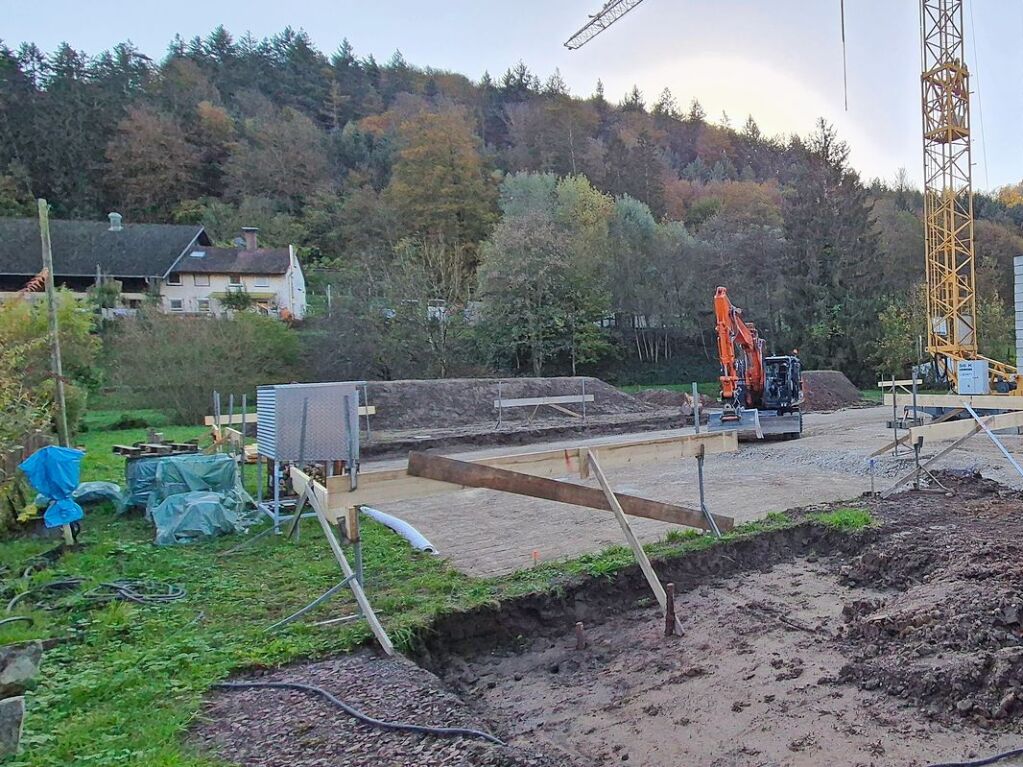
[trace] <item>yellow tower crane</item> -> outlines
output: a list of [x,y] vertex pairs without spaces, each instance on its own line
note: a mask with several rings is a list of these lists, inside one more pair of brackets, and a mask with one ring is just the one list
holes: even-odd
[[[996,391],[1023,395],[1023,388],[1016,387],[1017,368],[979,355],[977,325],[970,119],[969,73],[965,57],[963,14],[964,0],[920,0],[922,73],[921,78],[924,170],[924,221],[929,353],[933,356],[939,375],[959,390],[959,362],[986,362],[990,381]],[[644,0],[610,0],[564,45],[576,50],[640,4]]]

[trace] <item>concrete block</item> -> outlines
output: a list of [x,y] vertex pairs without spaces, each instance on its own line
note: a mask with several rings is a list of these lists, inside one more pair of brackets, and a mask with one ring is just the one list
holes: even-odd
[[37,674],[43,650],[41,642],[35,641],[17,644],[0,646],[0,699],[21,694],[26,688],[29,681]]
[[25,709],[24,696],[18,696],[0,700],[0,759],[17,753],[22,731]]

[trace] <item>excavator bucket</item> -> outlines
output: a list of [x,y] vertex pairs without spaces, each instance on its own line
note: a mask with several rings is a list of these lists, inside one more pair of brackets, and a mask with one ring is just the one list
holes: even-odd
[[760,424],[759,411],[755,409],[737,409],[733,410],[709,411],[707,429],[712,432],[725,431],[737,431],[740,437],[752,437],[758,439],[763,439],[763,434]]

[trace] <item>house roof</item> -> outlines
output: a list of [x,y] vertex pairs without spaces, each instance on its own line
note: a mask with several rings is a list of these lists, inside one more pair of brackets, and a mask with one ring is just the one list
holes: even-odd
[[290,265],[290,250],[285,248],[249,250],[213,247],[193,247],[188,252],[183,254],[171,270],[176,273],[257,274],[263,275],[286,274]]
[[[142,224],[124,224],[120,231],[110,231],[109,222],[58,220],[50,220],[50,229],[55,277],[86,277],[95,275],[98,266],[104,274],[114,277],[164,277],[181,254],[196,244],[207,245],[210,241],[203,227],[198,225]],[[0,274],[30,277],[41,270],[40,232],[38,220],[30,218],[0,218]]]

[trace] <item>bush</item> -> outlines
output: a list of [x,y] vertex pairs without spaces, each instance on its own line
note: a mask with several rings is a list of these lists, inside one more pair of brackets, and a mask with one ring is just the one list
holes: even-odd
[[123,322],[108,340],[109,375],[113,383],[124,388],[124,407],[159,409],[177,423],[200,423],[203,416],[211,412],[211,395],[214,390],[237,394],[248,393],[253,399],[256,385],[286,382],[301,378],[299,346],[296,333],[278,320],[250,313],[240,313],[231,318],[179,317],[148,309],[137,320]]

